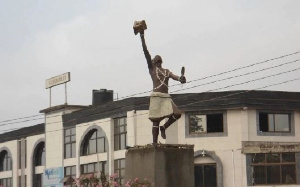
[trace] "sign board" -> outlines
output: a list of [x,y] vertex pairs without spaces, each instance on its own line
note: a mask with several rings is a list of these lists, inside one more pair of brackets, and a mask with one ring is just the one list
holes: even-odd
[[45,169],[43,176],[43,187],[63,187],[63,184],[59,182],[64,178],[64,168],[62,167],[58,167],[56,168],[51,168]]
[[68,72],[63,74],[62,74],[51,78],[46,80],[46,85],[45,83],[46,89],[53,87],[54,86],[56,86],[70,81],[70,72]]

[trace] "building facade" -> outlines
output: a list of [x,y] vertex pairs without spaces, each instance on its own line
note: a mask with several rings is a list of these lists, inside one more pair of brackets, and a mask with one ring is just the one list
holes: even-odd
[[[215,186],[222,187],[271,186],[300,186],[300,92],[256,91],[228,91],[223,92],[177,94],[172,96],[173,100],[183,112],[182,117],[166,130],[167,136],[166,140],[159,138],[159,142],[165,144],[194,144],[195,187]],[[93,105],[87,106],[63,105],[51,107],[40,111],[45,114],[45,123],[24,128],[6,133],[0,135],[0,183],[4,186],[38,187],[43,185],[43,174],[47,169],[63,167],[65,177],[78,178],[95,172],[102,171],[106,174],[118,173],[118,180],[124,184],[126,146],[144,145],[152,143],[152,124],[148,119],[149,97],[134,97],[116,101],[103,100],[99,98],[93,98]]]

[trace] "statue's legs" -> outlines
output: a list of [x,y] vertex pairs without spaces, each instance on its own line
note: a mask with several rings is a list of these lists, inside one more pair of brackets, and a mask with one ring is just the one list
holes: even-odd
[[160,127],[161,135],[163,139],[167,139],[166,138],[165,130],[172,124],[181,117],[181,114],[174,114],[170,116],[168,120],[164,125]]
[[159,132],[159,123],[161,122],[153,122],[152,132],[153,138],[153,143],[156,144],[157,144]]

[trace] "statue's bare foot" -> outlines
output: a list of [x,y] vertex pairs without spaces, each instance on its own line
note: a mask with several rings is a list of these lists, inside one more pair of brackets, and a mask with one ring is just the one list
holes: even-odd
[[161,136],[163,139],[166,139],[165,128],[164,126],[160,126]]

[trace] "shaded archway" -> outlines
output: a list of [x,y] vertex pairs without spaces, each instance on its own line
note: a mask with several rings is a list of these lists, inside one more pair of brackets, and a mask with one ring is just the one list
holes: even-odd
[[7,178],[0,179],[0,184],[3,186],[12,186],[12,184],[13,172],[12,172],[13,162],[12,155],[10,151],[7,147],[2,147],[0,150],[0,172],[10,171],[11,172],[11,177]]
[[0,152],[0,172],[7,171],[11,171],[12,169],[12,162],[11,157],[8,152],[7,150],[4,150]]
[[46,159],[45,148],[45,142],[43,141],[38,141],[34,149],[34,151],[32,157],[32,182],[33,186],[37,187],[41,187],[43,184],[43,173],[36,170],[36,167],[43,166],[45,166]]
[[[223,167],[222,163],[220,159],[215,153],[214,151],[199,150],[194,153],[195,162],[196,160],[200,161],[199,160],[202,162],[195,163],[195,166],[202,175],[201,171],[202,172],[208,172],[208,174],[214,175],[215,173],[216,179],[216,186],[221,187],[223,187]],[[196,169],[195,170],[196,173]],[[214,170],[215,168],[215,172]]]

